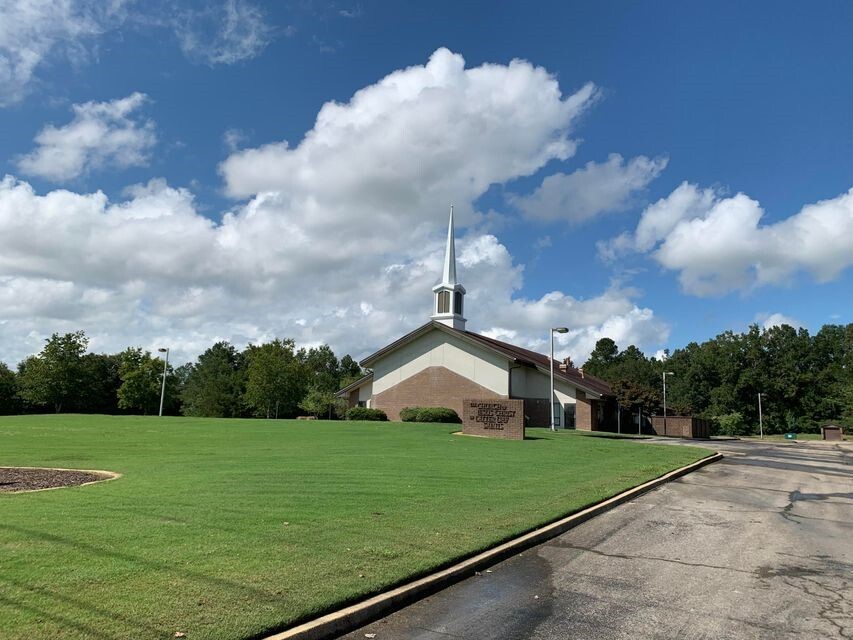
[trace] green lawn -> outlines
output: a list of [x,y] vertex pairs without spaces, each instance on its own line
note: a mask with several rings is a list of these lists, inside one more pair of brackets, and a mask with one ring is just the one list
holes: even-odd
[[170,638],[179,630],[190,638],[253,638],[420,574],[710,454],[707,449],[653,445],[530,429],[528,441],[504,441],[454,436],[450,425],[120,417],[64,415],[0,418],[0,466],[46,466],[117,471],[123,478],[94,485],[31,493],[0,494],[0,635],[5,640],[43,638]]

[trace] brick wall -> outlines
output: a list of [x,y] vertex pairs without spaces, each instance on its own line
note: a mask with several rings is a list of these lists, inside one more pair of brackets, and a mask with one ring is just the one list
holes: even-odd
[[651,419],[651,426],[652,430],[656,435],[686,438],[706,438],[710,437],[710,423],[706,420],[689,416],[667,416],[665,429],[663,416],[653,416]]
[[390,421],[400,421],[399,413],[402,408],[415,406],[446,407],[454,409],[461,417],[463,413],[463,398],[506,398],[444,367],[432,366],[373,396],[371,406],[385,411]]
[[576,429],[590,431],[597,430],[597,420],[598,416],[597,405],[597,401],[587,399],[581,391],[578,391],[576,402]]

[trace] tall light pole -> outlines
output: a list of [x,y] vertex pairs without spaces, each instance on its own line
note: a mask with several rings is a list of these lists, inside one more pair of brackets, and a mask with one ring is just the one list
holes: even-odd
[[550,328],[550,399],[551,411],[550,430],[555,432],[555,412],[554,408],[555,402],[554,373],[554,333],[559,333],[563,334],[568,332],[568,328],[564,327]]
[[621,405],[618,401],[617,404],[617,434],[621,434]]
[[165,353],[164,365],[162,382],[159,415],[161,418],[163,414],[164,401],[166,382],[167,371],[169,355],[169,348],[158,348],[158,352]]
[[662,372],[663,386],[663,422],[664,434],[666,434],[667,407],[666,402],[666,380],[667,376],[674,375],[674,372],[667,372]]
[[763,439],[763,425],[762,408],[761,399],[763,394],[759,392],[758,394],[758,407],[759,413],[760,435],[760,439]]

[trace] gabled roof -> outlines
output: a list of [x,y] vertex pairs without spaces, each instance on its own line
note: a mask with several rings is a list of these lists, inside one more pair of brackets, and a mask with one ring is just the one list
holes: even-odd
[[[364,359],[359,363],[364,367],[370,367],[375,361],[434,329],[440,330],[469,342],[486,348],[493,352],[503,356],[515,363],[534,367],[546,374],[550,372],[550,359],[547,355],[541,354],[472,332],[454,329],[439,322],[430,321]],[[559,368],[561,363],[554,361],[554,377],[569,382],[576,387],[596,395],[609,395],[612,393],[609,383],[599,378],[586,374],[575,368],[564,371]]]
[[[532,351],[472,332],[460,332],[481,343],[503,353],[517,362],[524,363],[529,363],[546,372],[550,372],[550,360],[549,356]],[[602,395],[608,395],[612,393],[610,385],[605,381],[573,367],[563,370],[559,368],[562,363],[554,360],[554,372],[555,378],[560,378],[569,381],[576,387]]]
[[371,371],[336,392],[336,396],[345,396],[350,392],[360,387],[368,381],[372,380],[374,373]]

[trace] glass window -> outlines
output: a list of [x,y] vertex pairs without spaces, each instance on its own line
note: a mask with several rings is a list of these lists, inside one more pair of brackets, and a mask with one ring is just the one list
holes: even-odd
[[568,404],[564,406],[565,418],[565,428],[570,429],[576,428],[575,421],[575,414],[576,406],[573,404]]
[[561,418],[562,408],[559,402],[554,402],[554,426],[557,427],[561,426]]
[[450,313],[450,292],[446,291],[442,291],[438,293],[438,297],[437,306],[438,304],[437,313]]
[[360,407],[366,407],[366,403],[364,400],[360,400],[357,402],[357,406]]
[[454,297],[454,313],[459,315],[463,315],[463,297],[461,292],[455,292]]

